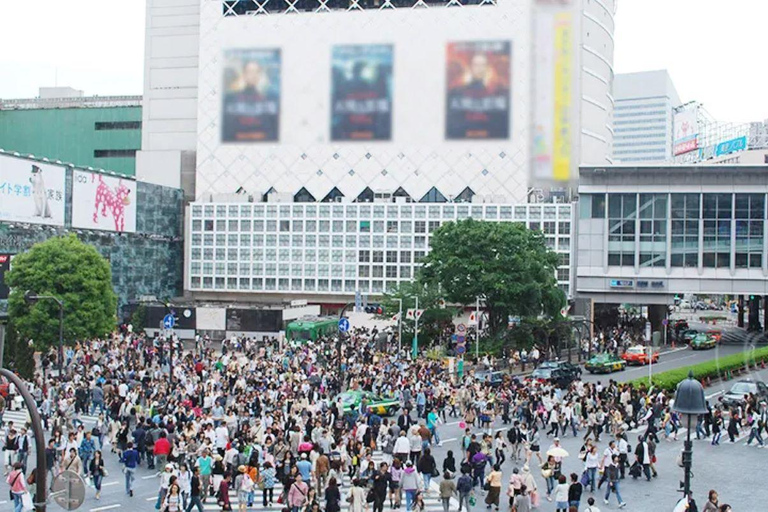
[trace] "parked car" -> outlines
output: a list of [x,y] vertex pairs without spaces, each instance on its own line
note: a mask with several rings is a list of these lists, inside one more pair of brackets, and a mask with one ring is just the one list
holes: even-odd
[[729,391],[722,396],[721,403],[728,408],[745,404],[745,395],[754,394],[759,399],[768,399],[768,386],[764,382],[751,379],[742,379],[735,382]]
[[343,412],[358,411],[364,398],[366,401],[366,406],[369,411],[384,416],[390,416],[395,414],[400,407],[399,401],[397,399],[381,397],[367,391],[347,391],[336,397],[337,402],[340,399],[342,403]]
[[580,379],[582,370],[578,365],[574,365],[568,362],[564,361],[554,360],[556,361],[549,361],[541,363],[536,369],[557,369],[562,371],[567,374],[571,375],[575,379]]
[[591,373],[610,373],[616,371],[620,371],[626,369],[627,362],[612,353],[602,353],[594,356],[585,364],[585,369]]
[[696,350],[702,350],[711,349],[715,347],[717,342],[714,336],[708,333],[697,333],[692,339],[690,343],[691,349]]
[[543,368],[539,367],[532,372],[530,379],[540,382],[553,384],[562,389],[568,388],[572,382],[578,378],[575,373],[567,371],[562,368]]
[[498,387],[504,382],[504,378],[508,373],[501,371],[493,371],[481,370],[479,371],[475,371],[474,374],[475,379],[481,382],[490,384],[491,387]]
[[[621,357],[629,365],[635,364],[640,365],[645,365],[652,361],[653,363],[657,363],[659,359],[659,351],[654,351],[650,348],[640,345],[634,345],[636,346],[629,347]],[[648,356],[649,352],[653,353],[650,357]]]

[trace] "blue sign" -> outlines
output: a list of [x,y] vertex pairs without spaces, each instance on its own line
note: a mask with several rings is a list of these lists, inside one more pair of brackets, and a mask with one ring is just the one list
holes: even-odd
[[634,281],[632,280],[611,280],[610,285],[613,288],[630,288],[634,287]]
[[715,155],[718,156],[732,153],[738,151],[742,151],[747,149],[747,136],[743,136],[738,138],[733,139],[717,144],[715,151]]
[[341,318],[338,323],[338,327],[339,331],[343,333],[348,332],[350,328],[350,324],[348,319],[346,318]]
[[458,344],[456,347],[456,354],[461,355],[465,353],[466,351],[466,345],[464,344]]
[[163,327],[166,329],[173,329],[175,324],[175,319],[173,315],[169,314],[168,314],[164,316],[163,321]]

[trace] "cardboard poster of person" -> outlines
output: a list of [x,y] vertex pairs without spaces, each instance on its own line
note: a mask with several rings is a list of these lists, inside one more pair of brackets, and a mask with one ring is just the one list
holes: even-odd
[[0,220],[4,221],[64,226],[65,196],[65,168],[13,156],[0,155]]
[[225,59],[223,77],[222,142],[245,143],[275,141],[279,141],[281,53],[279,49],[234,49],[225,51]]
[[345,45],[334,47],[332,52],[331,135],[333,141],[372,140],[390,140],[392,129],[392,87],[393,47],[389,45]]
[[446,138],[451,140],[474,139],[508,139],[510,131],[510,103],[511,43],[507,41],[448,42],[447,52]]
[[74,170],[73,177],[72,225],[76,228],[105,230],[119,232],[136,232],[136,181],[123,179],[92,172]]

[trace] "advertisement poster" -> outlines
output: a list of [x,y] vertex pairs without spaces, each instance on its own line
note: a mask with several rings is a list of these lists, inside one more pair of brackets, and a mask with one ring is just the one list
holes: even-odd
[[331,136],[333,141],[368,140],[390,140],[392,128],[392,85],[393,49],[391,45],[351,45],[349,46],[335,46],[332,53]]
[[511,43],[507,41],[450,42],[447,47],[447,90],[446,113],[446,138],[451,140],[474,139],[508,139],[510,130],[510,101]]
[[76,228],[93,229],[121,232],[136,232],[136,181],[128,180],[85,171],[74,170],[73,177],[72,226]]
[[0,154],[0,219],[4,221],[64,226],[65,196],[65,167],[56,166]]
[[279,49],[255,49],[245,50],[226,50],[223,77],[222,142],[262,142],[279,140],[281,55]]
[[571,136],[571,122],[570,124],[573,72],[573,39],[571,17],[570,13],[560,13],[555,17],[554,48],[554,123],[553,164],[553,176],[555,180],[565,181],[570,179]]
[[675,113],[674,118],[674,129],[673,152],[675,156],[691,152],[698,149],[698,134],[697,109],[689,109]]
[[13,255],[9,254],[0,254],[0,300],[4,300],[8,298],[10,290],[8,286],[5,282],[5,276],[6,272],[10,269],[10,265]]

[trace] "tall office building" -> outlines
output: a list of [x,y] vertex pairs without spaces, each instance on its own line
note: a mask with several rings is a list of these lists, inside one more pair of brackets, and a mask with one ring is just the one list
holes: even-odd
[[138,177],[184,188],[193,201],[187,213],[185,289],[199,298],[230,300],[237,296],[276,301],[294,294],[325,303],[343,302],[357,292],[377,294],[411,278],[429,247],[429,235],[443,222],[470,217],[492,221],[518,221],[545,232],[549,246],[562,255],[557,281],[569,291],[572,204],[528,204],[533,188],[575,183],[579,163],[608,164],[612,137],[610,116],[615,0],[310,0],[290,3],[241,0],[148,0],[143,148],[138,157]]
[[615,101],[613,116],[614,137],[613,142],[613,161],[618,162],[661,162],[670,160],[672,156],[673,122],[673,109],[681,104],[680,99],[669,75],[666,70],[658,70],[615,75],[613,93]]

